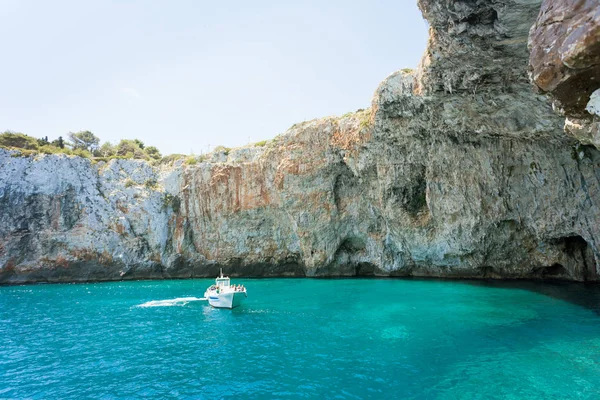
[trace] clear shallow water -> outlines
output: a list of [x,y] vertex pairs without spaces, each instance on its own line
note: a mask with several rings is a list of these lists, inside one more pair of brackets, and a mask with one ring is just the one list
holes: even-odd
[[[247,285],[250,297],[242,307],[232,311],[212,309],[202,301],[161,301],[201,296],[212,280],[131,282],[89,284],[0,287],[0,398],[341,398],[464,399],[600,399],[600,289],[578,285],[490,284],[446,281],[266,279],[233,281]],[[146,302],[160,306],[139,307]]]

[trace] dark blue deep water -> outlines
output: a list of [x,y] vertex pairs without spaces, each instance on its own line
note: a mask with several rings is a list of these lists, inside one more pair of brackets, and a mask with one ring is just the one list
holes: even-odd
[[163,302],[161,307],[139,307],[146,302],[201,296],[212,280],[130,282],[88,284],[0,287],[0,398],[78,399],[83,398],[239,398],[243,399],[282,398],[473,399],[600,399],[600,288],[578,285],[400,280],[366,280],[265,279],[232,281],[245,284],[250,296],[242,307],[232,311],[212,309],[203,302]]

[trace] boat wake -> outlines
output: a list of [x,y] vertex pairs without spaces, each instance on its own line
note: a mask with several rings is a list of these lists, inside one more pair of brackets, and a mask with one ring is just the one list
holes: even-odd
[[183,306],[190,302],[197,301],[203,301],[207,298],[187,297],[182,298],[178,298],[166,300],[155,300],[144,303],[137,306],[142,308],[155,307]]

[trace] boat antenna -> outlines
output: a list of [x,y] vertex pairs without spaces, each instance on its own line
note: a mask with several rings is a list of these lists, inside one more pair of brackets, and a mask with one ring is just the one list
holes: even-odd
[[222,268],[220,268],[220,277],[223,278],[223,275]]

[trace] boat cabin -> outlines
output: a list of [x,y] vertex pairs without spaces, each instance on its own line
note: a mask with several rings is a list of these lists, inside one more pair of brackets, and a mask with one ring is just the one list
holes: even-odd
[[230,281],[229,277],[220,277],[216,279],[216,286],[219,288],[228,288],[230,285]]
[[220,276],[217,277],[215,281],[216,285],[216,286],[218,289],[229,288],[230,284],[230,278],[228,277],[223,276],[223,272],[221,267],[220,272]]

